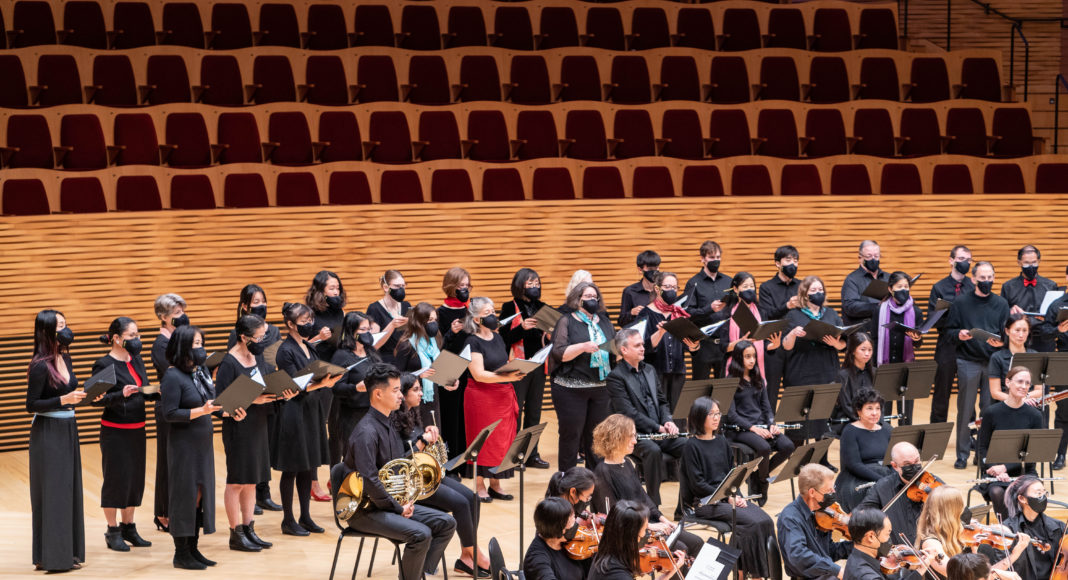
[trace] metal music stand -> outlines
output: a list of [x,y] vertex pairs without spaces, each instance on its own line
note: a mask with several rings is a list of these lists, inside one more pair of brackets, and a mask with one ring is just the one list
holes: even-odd
[[[905,363],[886,363],[876,368],[872,386],[888,401],[896,399],[900,401],[900,408],[903,416],[906,408],[905,401],[929,397],[937,369],[937,362],[932,360],[925,360]],[[908,418],[904,416],[899,419],[899,426],[903,419]]]
[[[463,453],[452,458],[442,467],[443,474],[453,469],[462,462],[473,462],[473,490],[476,496],[476,501],[482,501],[478,498],[477,489],[478,467],[478,456],[483,446],[488,438],[498,425],[501,423],[502,419],[499,419],[483,428]],[[474,532],[474,543],[475,549],[473,561],[476,577],[478,573],[478,545],[477,541],[478,527],[476,524]]]
[[790,480],[792,497],[797,498],[793,480],[799,474],[802,467],[810,463],[819,463],[825,458],[833,439],[823,439],[797,448],[775,476],[768,478],[769,485],[786,480]]
[[804,423],[806,426],[803,440],[807,441],[811,425],[807,422],[812,421],[826,420],[830,418],[842,385],[837,383],[830,384],[788,387],[783,390],[775,416],[777,422],[786,423]]
[[548,423],[542,423],[523,430],[517,434],[500,465],[489,470],[495,475],[514,468],[518,469],[520,486],[519,493],[519,539],[520,549],[519,561],[523,561],[524,539],[524,477],[526,469],[525,462],[530,455],[537,446],[541,435]]
[[[697,398],[704,396],[712,397],[720,402],[721,412],[725,417],[733,401],[735,392],[738,386],[738,380],[733,378],[721,379],[690,380],[685,382],[672,413],[673,419],[677,419],[676,424],[687,418],[690,409]],[[687,430],[692,430],[691,426],[687,426]]]
[[883,465],[891,465],[891,452],[895,445],[902,442],[909,442],[919,450],[921,461],[925,462],[936,456],[942,457],[946,450],[950,435],[954,427],[954,422],[933,424],[900,426],[893,429],[884,457]]

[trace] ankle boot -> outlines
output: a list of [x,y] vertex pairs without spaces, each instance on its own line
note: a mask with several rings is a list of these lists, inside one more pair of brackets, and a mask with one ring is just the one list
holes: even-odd
[[115,551],[126,552],[130,551],[130,547],[123,540],[121,529],[117,526],[113,527],[108,525],[105,535],[106,543],[108,548]]
[[150,547],[152,542],[145,540],[138,534],[135,523],[120,523],[121,534],[123,539],[134,547]]
[[250,521],[248,525],[245,526],[245,535],[254,543],[265,549],[273,547],[273,543],[265,541],[257,535],[254,529],[254,521]]
[[247,537],[245,531],[247,526],[239,525],[230,530],[229,546],[231,550],[247,552],[258,552],[263,549]]
[[206,566],[191,555],[190,548],[190,537],[174,537],[175,551],[172,565],[176,568],[194,570],[205,570]]
[[189,550],[192,557],[205,566],[214,566],[218,563],[209,559],[208,559],[198,551],[199,535],[199,527],[193,537],[189,538]]

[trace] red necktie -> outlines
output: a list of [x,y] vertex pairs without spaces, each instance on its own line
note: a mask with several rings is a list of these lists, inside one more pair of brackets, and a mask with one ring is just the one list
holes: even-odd
[[1024,287],[1036,287],[1037,283],[1037,279],[1038,278],[1030,280],[1024,279],[1023,282]]

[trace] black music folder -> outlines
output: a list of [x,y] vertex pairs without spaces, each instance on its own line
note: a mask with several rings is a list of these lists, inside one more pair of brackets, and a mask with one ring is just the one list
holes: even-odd
[[329,376],[336,376],[341,375],[347,372],[346,368],[324,361],[316,359],[310,362],[302,369],[298,371],[297,376],[312,374],[312,382],[318,382]]
[[545,332],[551,332],[562,315],[559,311],[547,305],[543,305],[532,317],[537,321],[536,329],[537,328]]
[[847,336],[861,329],[867,325],[867,321],[849,326],[842,327],[827,323],[820,320],[810,320],[803,329],[805,333],[804,339],[819,342],[825,336],[830,336],[834,338],[838,338],[842,336]]
[[739,328],[740,335],[749,334],[749,339],[754,341],[767,339],[777,332],[784,332],[789,324],[784,320],[758,321],[751,311],[742,305],[735,310],[732,318]]
[[233,415],[237,408],[242,408],[247,411],[252,402],[265,391],[265,386],[241,373],[214,401],[214,405],[222,407],[223,412]]
[[95,399],[115,386],[117,382],[115,370],[113,365],[108,365],[105,369],[92,376],[84,383],[83,388],[86,393],[85,398],[78,404],[81,405],[91,404]]

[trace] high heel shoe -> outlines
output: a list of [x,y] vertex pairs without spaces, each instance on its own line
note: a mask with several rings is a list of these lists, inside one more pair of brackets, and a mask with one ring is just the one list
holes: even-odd
[[156,516],[153,521],[157,528],[157,530],[165,532],[169,532],[169,526],[163,524],[160,520],[158,516]]
[[313,491],[310,498],[318,502],[327,502],[331,501],[330,495],[325,493],[317,493]]

